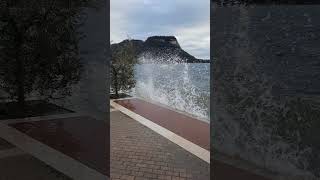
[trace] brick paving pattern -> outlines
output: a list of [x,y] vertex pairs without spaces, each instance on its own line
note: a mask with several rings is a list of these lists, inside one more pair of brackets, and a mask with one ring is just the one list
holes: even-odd
[[115,101],[115,102],[128,109],[159,125],[192,142],[205,149],[210,151],[210,124],[201,121],[186,115],[182,113],[179,113],[168,108],[151,103],[141,99],[133,98],[131,99],[119,100]]
[[171,180],[210,180],[210,164],[209,164],[183,149],[175,144],[134,120],[118,111],[110,112],[111,116],[111,180],[150,180],[154,179]]

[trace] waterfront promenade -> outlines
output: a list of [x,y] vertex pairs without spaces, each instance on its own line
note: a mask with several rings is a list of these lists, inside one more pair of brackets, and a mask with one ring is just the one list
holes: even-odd
[[[108,179],[121,180],[167,179],[172,180],[203,180],[210,179],[210,162],[212,165],[213,177],[220,180],[224,180],[237,178],[251,180],[268,180],[259,173],[253,173],[252,169],[240,169],[223,155],[210,156],[210,124],[165,106],[135,98],[129,98],[115,101],[111,101],[110,118],[110,127],[107,119],[104,121],[95,119],[85,114],[72,113],[16,119],[0,120],[0,159],[1,179],[20,180],[18,179],[35,180],[39,179],[58,180],[72,179],[83,180],[103,180]],[[110,142],[110,150],[108,146]]]

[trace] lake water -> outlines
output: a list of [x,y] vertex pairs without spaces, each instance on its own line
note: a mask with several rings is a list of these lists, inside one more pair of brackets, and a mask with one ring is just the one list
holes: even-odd
[[184,63],[182,64],[139,64],[135,66],[135,72],[136,86],[131,93],[136,96],[149,100],[155,101],[181,111],[187,112],[204,120],[209,121],[210,91],[210,63]]

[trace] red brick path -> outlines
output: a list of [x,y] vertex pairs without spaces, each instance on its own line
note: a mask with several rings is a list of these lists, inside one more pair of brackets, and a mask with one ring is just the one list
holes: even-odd
[[138,99],[128,99],[124,100],[115,101],[115,102],[136,113],[161,126],[175,133],[196,144],[205,149],[210,150],[210,124],[201,121],[182,114],[169,109]]
[[[209,124],[184,115],[163,107],[138,99],[127,99],[125,100],[119,100],[115,102],[136,113],[152,121],[161,126],[174,132],[196,144],[210,151],[210,126]],[[214,179],[221,180],[241,179],[250,180],[268,180],[263,177],[250,172],[245,170],[243,170],[216,160],[211,160],[215,162],[212,163],[213,167],[212,169]]]
[[89,117],[82,116],[80,117],[76,117],[59,119],[39,121],[25,122],[21,123],[11,124],[9,125],[33,138],[65,154],[75,159],[105,175],[109,176],[109,148],[108,144],[109,140],[109,136],[107,124],[105,122],[96,120]]

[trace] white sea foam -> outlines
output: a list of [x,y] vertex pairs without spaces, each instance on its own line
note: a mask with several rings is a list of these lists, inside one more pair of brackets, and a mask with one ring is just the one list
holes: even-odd
[[136,87],[132,90],[132,94],[139,97],[152,100],[171,107],[194,115],[201,118],[209,120],[209,99],[210,95],[209,82],[210,77],[209,68],[209,64],[200,64],[175,63],[171,64],[140,64],[136,65],[135,70]]

